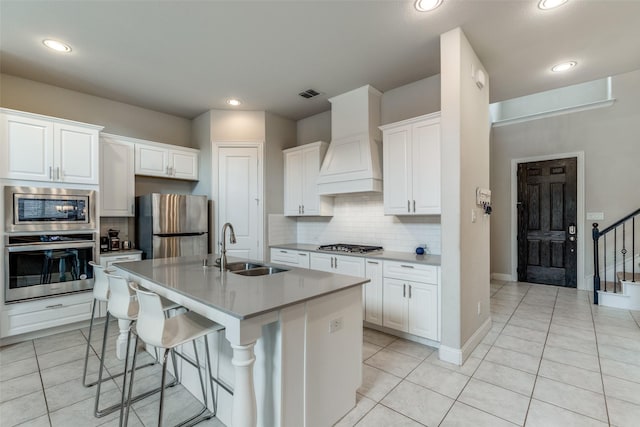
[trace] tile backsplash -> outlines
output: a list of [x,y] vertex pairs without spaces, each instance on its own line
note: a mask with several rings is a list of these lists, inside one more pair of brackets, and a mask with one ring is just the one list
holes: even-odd
[[[412,252],[421,244],[427,244],[428,252],[432,254],[441,254],[441,233],[440,216],[426,216],[404,217],[384,215],[382,194],[368,194],[366,195],[346,195],[336,196],[334,200],[334,217],[298,217],[296,230],[297,238],[294,242],[309,244],[352,243],[383,246],[387,250],[393,251]],[[273,243],[270,239],[270,244],[287,243],[286,241]]]
[[116,229],[120,231],[119,236],[121,241],[129,240],[134,241],[135,239],[135,224],[134,218],[122,217],[100,217],[100,236],[108,236],[108,229]]

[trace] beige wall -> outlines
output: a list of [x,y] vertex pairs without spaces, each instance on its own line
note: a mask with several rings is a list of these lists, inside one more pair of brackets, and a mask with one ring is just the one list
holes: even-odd
[[[604,212],[605,220],[597,222],[606,227],[621,217],[640,207],[640,194],[638,187],[640,180],[640,69],[626,74],[614,76],[612,83],[615,103],[610,107],[567,114],[510,125],[493,128],[491,138],[491,181],[493,208],[491,238],[491,273],[512,274],[511,241],[516,237],[511,235],[511,159],[584,151],[585,165],[585,212]],[[585,254],[585,277],[593,273],[593,250],[590,232],[593,222],[580,217],[577,225],[585,231],[582,243]],[[588,289],[593,284],[586,282]]]
[[211,110],[211,124],[212,122],[211,137],[212,141],[265,141],[265,111],[241,111]]
[[318,141],[330,142],[331,138],[331,111],[329,110],[297,121],[296,126],[297,137],[296,135],[297,145],[303,145]]
[[118,102],[9,75],[0,74],[0,106],[8,108],[104,126],[104,132],[165,143],[190,147],[191,120]]
[[[477,68],[483,67],[461,29],[457,28],[441,35],[441,65],[442,87],[441,98],[442,114],[441,118],[442,164],[442,213],[441,217],[442,237],[442,346],[454,351],[461,350],[467,341],[489,317],[489,267],[490,263],[488,247],[490,231],[489,222],[475,206],[475,191],[477,187],[489,188],[489,85],[479,90],[469,75],[472,64]],[[471,222],[472,209],[477,212],[477,222]],[[476,313],[478,303],[482,309],[481,314]]]

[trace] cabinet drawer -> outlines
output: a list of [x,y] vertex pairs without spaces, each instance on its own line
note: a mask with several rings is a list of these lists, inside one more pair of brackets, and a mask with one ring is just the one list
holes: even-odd
[[100,264],[107,268],[116,263],[124,262],[137,261],[141,261],[141,254],[137,254],[117,255],[111,255],[107,256],[103,255],[100,255]]
[[383,276],[397,279],[406,280],[424,283],[438,284],[438,266],[419,264],[391,261],[385,261],[383,265]]
[[310,265],[309,252],[289,250],[287,249],[271,248],[271,262],[284,265],[301,268],[309,269]]
[[91,314],[92,294],[86,292],[86,297],[79,299],[74,297],[72,301],[60,300],[59,298],[49,299],[35,305],[31,303],[22,303],[31,305],[22,308],[22,304],[18,304],[10,309],[2,313],[2,336],[11,336],[36,331],[89,319]]

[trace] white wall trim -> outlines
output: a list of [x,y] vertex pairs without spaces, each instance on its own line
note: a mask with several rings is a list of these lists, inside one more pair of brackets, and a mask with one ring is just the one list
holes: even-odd
[[512,275],[508,273],[491,273],[491,279],[497,280],[508,281],[512,281]]
[[492,325],[492,320],[489,316],[482,325],[476,331],[464,344],[461,349],[452,348],[441,344],[439,348],[439,359],[446,362],[455,364],[460,366],[464,363],[473,351],[491,329]]
[[530,121],[545,118],[566,114],[589,110],[599,108],[603,108],[612,106],[616,99],[605,99],[607,100],[598,101],[591,103],[575,106],[557,109],[549,111],[522,116],[514,118],[496,121],[492,123],[492,127],[498,127]]
[[512,281],[517,281],[517,164],[567,158],[577,157],[577,220],[578,230],[577,237],[578,241],[577,250],[577,289],[588,290],[585,278],[585,238],[586,234],[584,229],[585,219],[585,178],[584,151],[563,153],[514,159],[511,160],[511,267],[512,265],[511,278]]

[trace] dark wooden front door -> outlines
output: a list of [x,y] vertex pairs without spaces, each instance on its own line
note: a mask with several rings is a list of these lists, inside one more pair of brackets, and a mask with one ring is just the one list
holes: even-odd
[[518,164],[518,280],[533,283],[547,284],[573,287],[577,286],[576,250],[577,228],[576,202],[577,198],[577,158],[553,160]]

